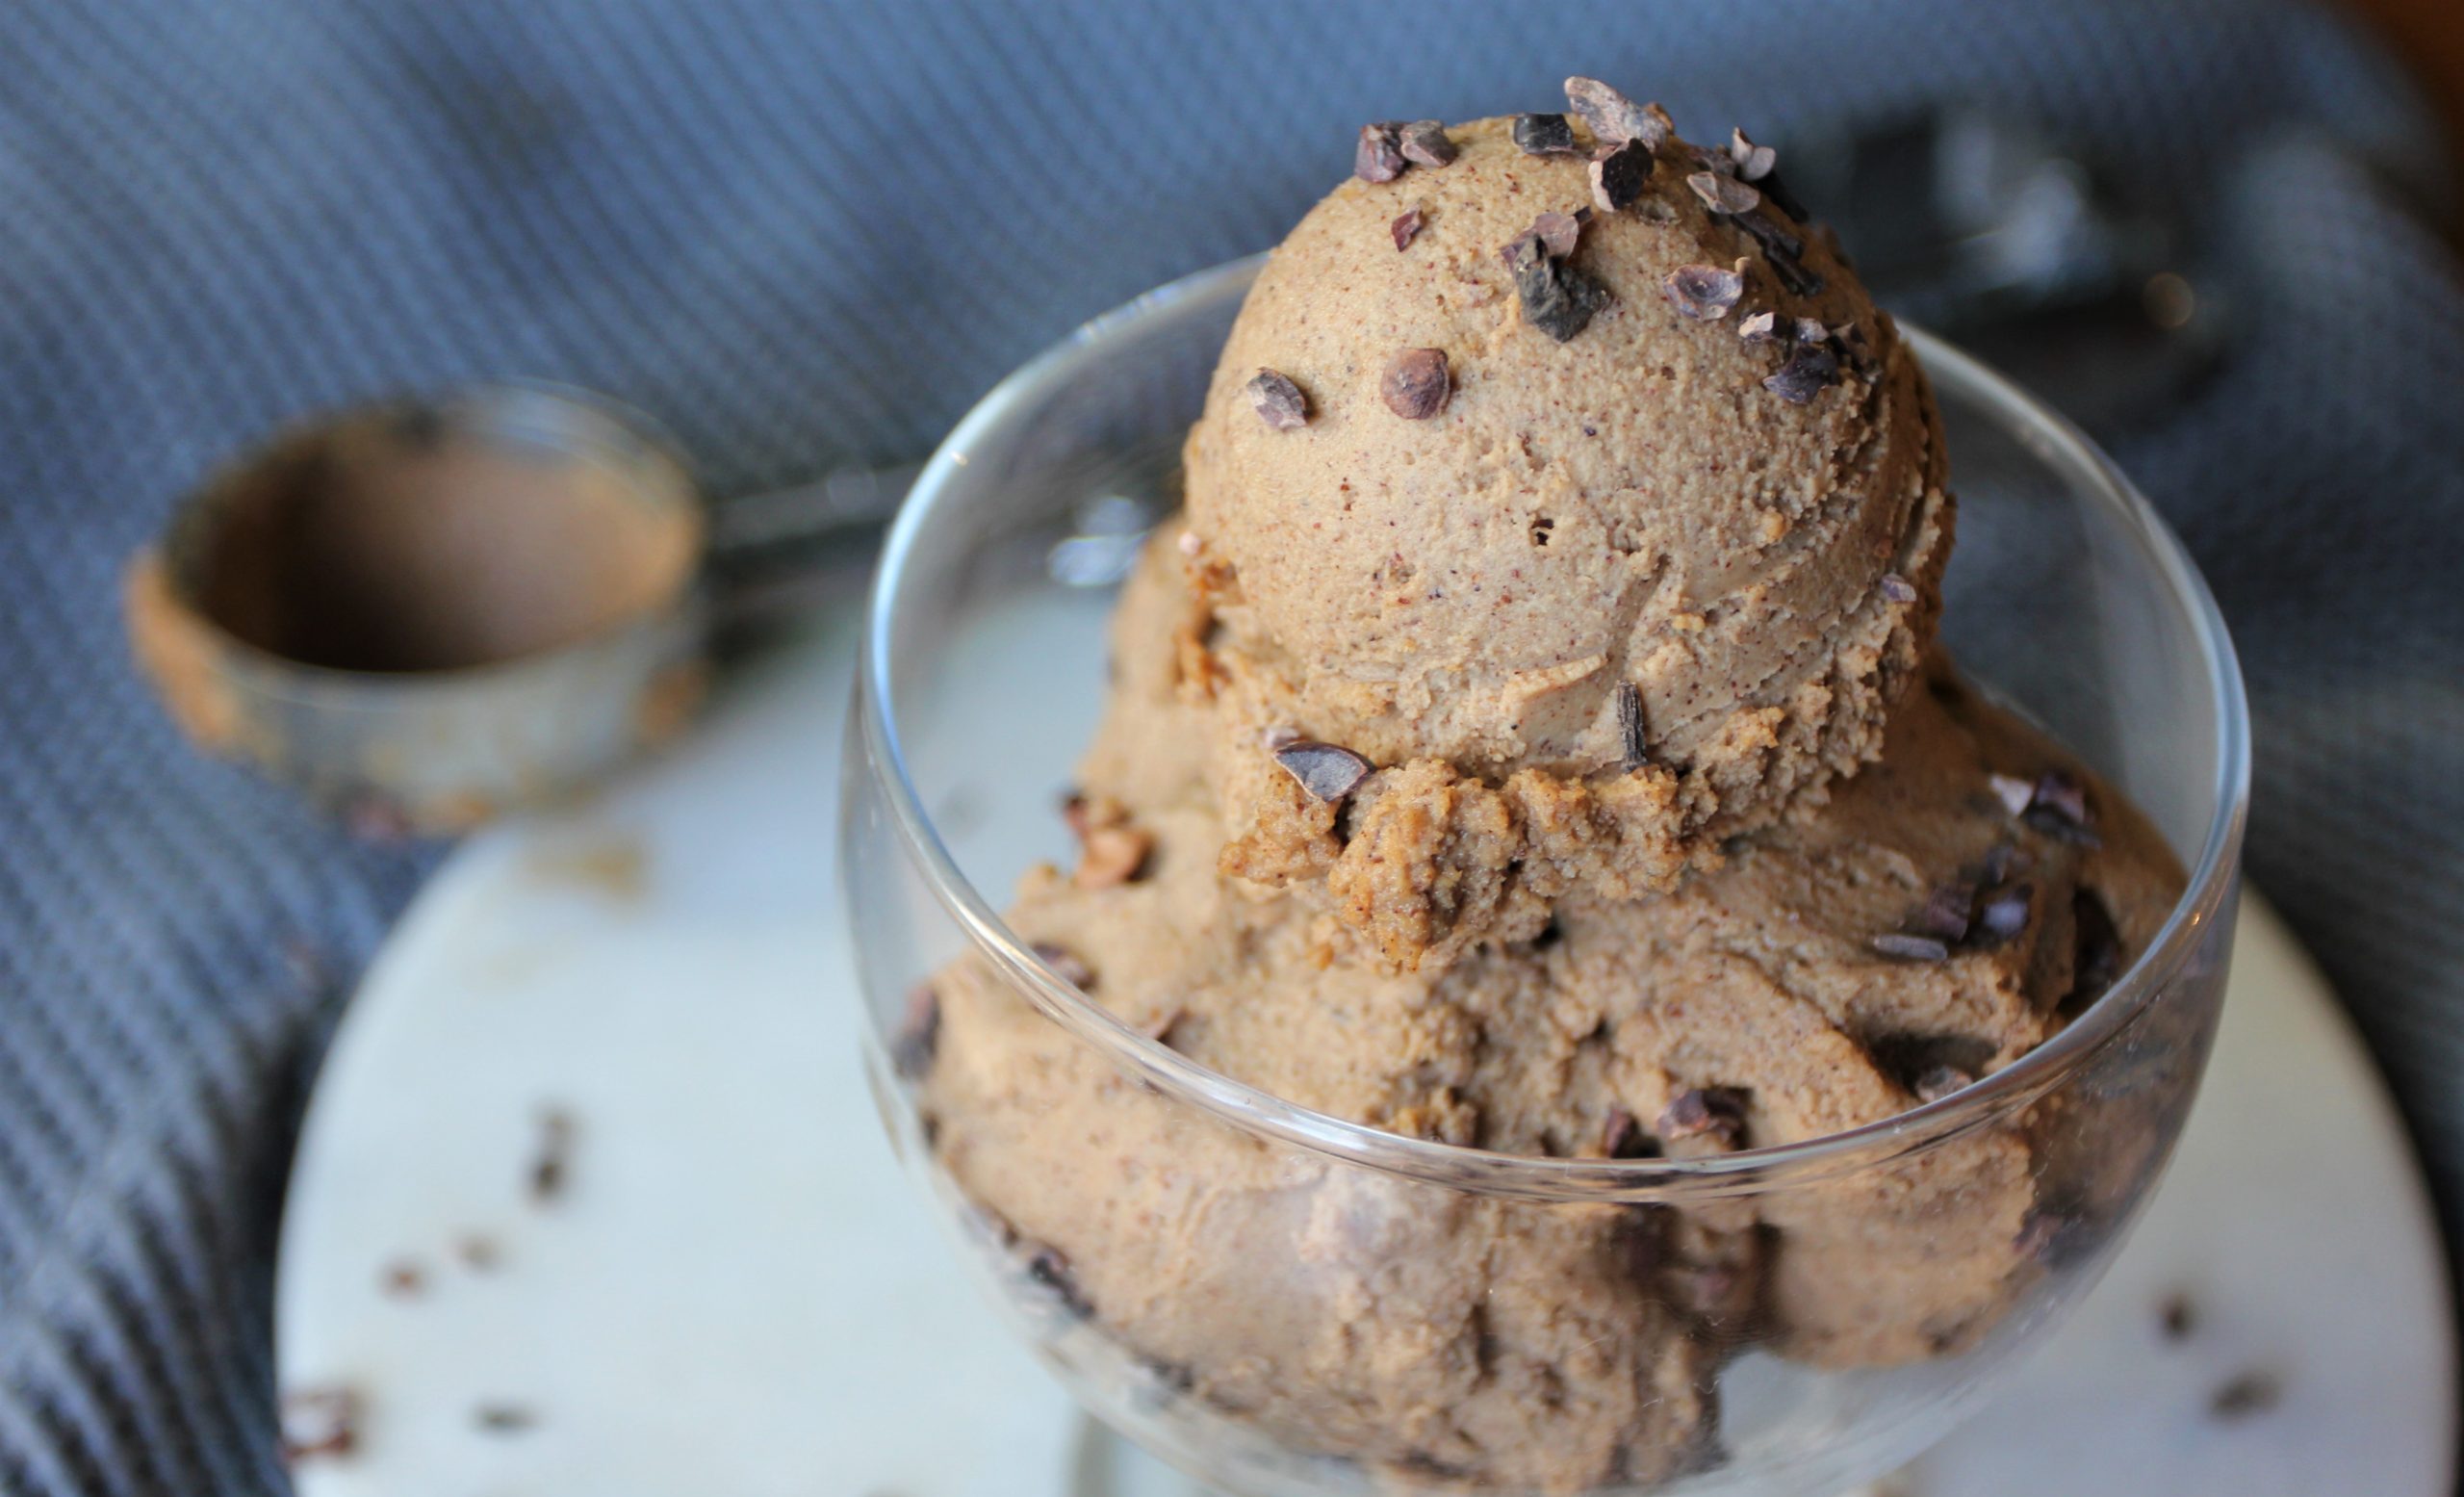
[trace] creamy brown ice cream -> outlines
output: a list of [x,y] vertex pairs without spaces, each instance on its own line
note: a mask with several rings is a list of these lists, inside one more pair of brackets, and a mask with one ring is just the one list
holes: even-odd
[[[1790,213],[1754,148],[1702,152],[1609,102],[1643,140],[1604,162],[1526,151],[1548,128],[1503,121],[1368,139],[1363,172],[1316,208],[1269,263],[1233,333],[1188,452],[1189,513],[1151,545],[1116,618],[1114,697],[1082,769],[1080,866],[1031,875],[1010,920],[1098,1002],[1205,1066],[1335,1117],[1479,1149],[1566,1157],[1727,1151],[1807,1140],[1886,1119],[2013,1062],[2060,1029],[2154,935],[2182,881],[2157,836],[2057,748],[1964,688],[1931,643],[1951,520],[1938,420],[1913,360],[1837,258]],[[1477,1200],[1259,1145],[1128,1079],[970,961],[936,978],[904,1058],[922,1083],[938,1162],[1069,1303],[1195,1398],[1301,1449],[1472,1484],[1561,1490],[1685,1471],[1714,1448],[1717,1370],[1747,1340],[1816,1365],[1886,1365],[1964,1347],[2037,1276],[2047,1157],[2026,1128],[1980,1129],[1888,1177],[1681,1211]]]

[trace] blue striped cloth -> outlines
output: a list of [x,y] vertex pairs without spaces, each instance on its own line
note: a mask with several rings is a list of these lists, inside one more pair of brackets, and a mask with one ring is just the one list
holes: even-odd
[[2433,130],[2382,58],[2323,13],[2250,0],[1678,4],[911,4],[493,0],[61,0],[0,13],[0,1488],[12,1493],[270,1493],[286,1486],[274,1448],[267,1307],[274,1220],[297,1114],[343,993],[435,854],[349,843],[281,795],[183,750],[125,662],[115,596],[120,563],[210,467],[302,409],[482,375],[538,374],[603,390],[664,418],[728,492],[918,453],[994,378],[1081,319],[1167,278],[1266,245],[1346,169],[1360,121],[1547,109],[1570,70],[1622,81],[1707,137],[1739,120],[1784,143],[1792,124],[1929,100],[1985,99],[2110,156],[2217,229],[2236,268],[2238,338],[2220,375],[2122,443],[2120,455],[2188,536],[2240,632],[2262,735],[2251,865],[2340,984],[2401,1092],[2453,1224],[2464,1202],[2464,289],[2418,210],[2442,181]]

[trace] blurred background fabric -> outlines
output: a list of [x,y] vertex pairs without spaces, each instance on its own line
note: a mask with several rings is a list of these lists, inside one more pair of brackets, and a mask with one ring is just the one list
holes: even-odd
[[184,750],[127,665],[116,610],[119,569],[184,489],[292,416],[363,397],[482,376],[545,375],[614,394],[669,423],[723,495],[922,453],[994,379],[1080,321],[1160,282],[1268,245],[1348,169],[1361,122],[1556,109],[1563,75],[1590,72],[1664,102],[1697,140],[1740,123],[1789,160],[1838,119],[1973,101],[2107,166],[2129,194],[2193,224],[2231,303],[2213,367],[2098,427],[2196,553],[2238,633],[2259,727],[2250,871],[2322,959],[2400,1090],[2452,1228],[2464,1221],[2464,287],[2435,223],[2445,186],[2440,129],[2386,56],[2326,12],[2246,0],[1553,5],[717,4],[699,0],[156,0],[0,11],[0,1488],[12,1493],[270,1493],[287,1488],[275,1449],[268,1303],[281,1184],[306,1087],[345,993],[437,850],[350,841],[270,789]]

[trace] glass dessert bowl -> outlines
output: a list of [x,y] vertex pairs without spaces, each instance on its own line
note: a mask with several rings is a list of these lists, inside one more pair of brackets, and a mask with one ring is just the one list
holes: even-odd
[[[868,1075],[895,1148],[948,1222],[989,1300],[1102,1422],[1201,1481],[1240,1497],[1362,1492],[1834,1492],[1894,1468],[1948,1431],[2090,1291],[2154,1187],[2198,1086],[2224,985],[2246,788],[2246,726],[2233,653],[2204,584],[2143,501],[2066,423],[1958,351],[1908,329],[1942,411],[1962,511],[1942,632],[1976,688],[2034,722],[2138,807],[2188,870],[2186,887],[2140,956],[2039,1045],[1978,1079],[1955,1069],[1896,1116],[1798,1143],[1629,1159],[1615,1142],[1564,1158],[1491,1151],[1312,1111],[1176,1050],[1169,1019],[1115,1012],[1073,954],[1017,934],[995,910],[1034,864],[1069,857],[1072,834],[1054,813],[1106,691],[1106,578],[1125,569],[1137,529],[1173,511],[1179,451],[1257,261],[1193,275],[1094,322],[997,387],[942,445],[893,528],[870,602],[849,743],[841,848],[860,958]],[[958,966],[1012,1036],[987,1084],[1019,1083],[961,1173],[932,1076],[947,1051],[938,984]],[[1100,1225],[1097,1252],[1064,1245],[1073,1221],[1027,1222],[984,1199],[988,1169]],[[1670,1104],[1711,1134],[1730,1127],[1719,1097],[1693,1092]]]

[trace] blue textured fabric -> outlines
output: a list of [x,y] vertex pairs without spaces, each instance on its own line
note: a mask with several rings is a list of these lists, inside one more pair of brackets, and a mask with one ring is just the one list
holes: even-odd
[[697,0],[249,0],[11,6],[0,36],[0,1488],[12,1493],[268,1493],[285,1485],[273,1450],[267,1304],[273,1223],[296,1113],[340,995],[433,854],[352,844],[271,790],[182,750],[124,663],[116,603],[117,569],[184,488],[289,415],[375,393],[486,375],[546,375],[606,391],[665,418],[725,492],[800,478],[832,462],[915,456],[994,378],[1081,319],[1162,280],[1266,245],[1347,168],[1359,121],[1549,108],[1564,73],[1591,71],[1663,100],[1699,136],[1743,120],[1783,141],[1790,123],[1904,100],[1986,98],[2118,155],[2227,231],[2243,274],[2242,337],[2220,375],[2119,453],[2187,534],[2240,632],[2262,734],[2251,865],[2338,981],[2401,1091],[2453,1225],[2464,1205],[2464,716],[2463,296],[2451,256],[2406,205],[2440,179],[2430,128],[2381,58],[2317,13],[2239,0],[1588,5],[725,5]]

